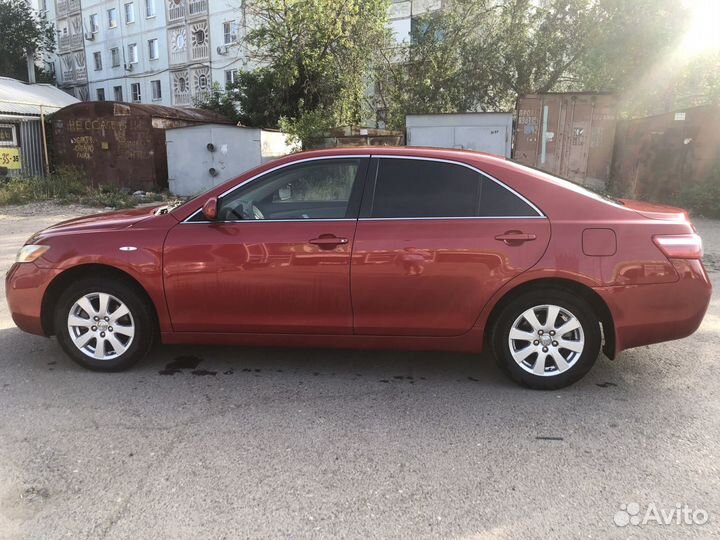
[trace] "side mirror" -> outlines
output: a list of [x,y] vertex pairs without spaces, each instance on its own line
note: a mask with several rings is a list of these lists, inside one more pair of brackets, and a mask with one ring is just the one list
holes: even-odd
[[202,212],[205,218],[210,221],[214,221],[217,217],[218,211],[218,201],[216,197],[210,197],[204,204],[202,208]]

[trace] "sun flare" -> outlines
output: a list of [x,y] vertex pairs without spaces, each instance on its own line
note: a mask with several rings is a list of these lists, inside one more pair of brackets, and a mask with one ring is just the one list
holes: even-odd
[[714,50],[720,50],[720,31],[718,31],[718,23],[720,20],[720,0],[686,0],[686,4],[690,11],[690,20],[688,25],[688,29],[680,46],[680,54],[690,57]]

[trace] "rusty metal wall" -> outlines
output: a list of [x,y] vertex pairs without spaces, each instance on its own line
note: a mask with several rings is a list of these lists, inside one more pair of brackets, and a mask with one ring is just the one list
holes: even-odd
[[86,172],[89,181],[95,185],[109,185],[148,190],[165,188],[168,184],[167,155],[165,140],[165,128],[213,122],[230,123],[226,118],[204,111],[172,109],[167,107],[109,102],[86,102],[71,105],[62,109],[53,115],[54,163],[56,167],[66,165],[78,166]]
[[701,106],[648,117],[618,122],[611,185],[613,191],[628,197],[671,202],[684,187],[691,183],[707,180],[713,172],[720,170],[720,106]]
[[519,96],[518,100],[513,157],[520,162],[577,182],[603,187],[610,175],[616,120],[617,99],[615,95],[599,93],[550,93]]

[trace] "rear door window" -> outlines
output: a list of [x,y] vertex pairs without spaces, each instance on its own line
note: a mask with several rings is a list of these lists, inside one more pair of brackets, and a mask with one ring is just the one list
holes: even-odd
[[476,216],[479,210],[480,180],[479,175],[470,168],[445,162],[408,159],[381,158],[379,162],[370,216],[374,218],[457,217],[469,217]]
[[367,217],[392,219],[405,218],[519,217],[536,217],[540,214],[527,202],[504,186],[473,169],[462,165],[440,161],[416,159],[380,158],[377,162],[377,169],[373,192],[368,205],[364,204],[363,215]]

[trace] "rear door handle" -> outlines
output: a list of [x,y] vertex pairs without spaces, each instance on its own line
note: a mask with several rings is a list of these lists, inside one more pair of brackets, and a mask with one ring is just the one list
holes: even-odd
[[523,233],[522,231],[508,231],[504,233],[496,236],[495,235],[495,240],[502,241],[509,245],[518,245],[528,241],[533,241],[538,237],[534,234]]
[[339,245],[343,245],[348,243],[348,239],[330,234],[323,234],[316,238],[309,240],[309,244],[317,245],[321,249],[333,249]]

